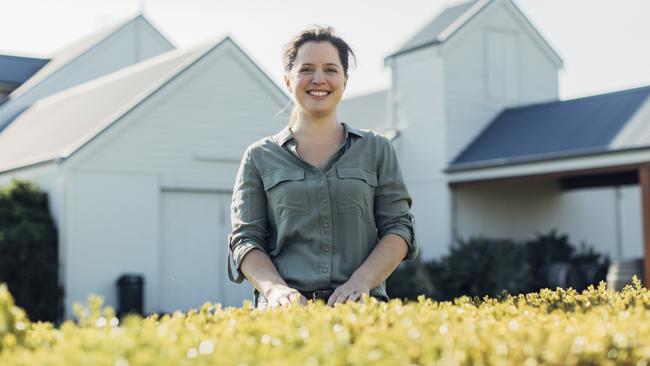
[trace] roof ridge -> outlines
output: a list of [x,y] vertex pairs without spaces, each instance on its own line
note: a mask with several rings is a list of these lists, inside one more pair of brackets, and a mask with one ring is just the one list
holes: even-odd
[[156,29],[141,13],[124,20],[105,26],[86,36],[81,38],[54,52],[48,63],[40,70],[30,78],[22,85],[10,94],[10,98],[16,98],[25,93],[48,78],[54,73],[61,68],[85,54],[130,24],[137,21],[138,19],[142,19]]

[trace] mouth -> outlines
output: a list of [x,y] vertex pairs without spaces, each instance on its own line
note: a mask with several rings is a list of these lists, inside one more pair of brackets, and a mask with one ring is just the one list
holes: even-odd
[[319,97],[324,97],[330,94],[331,93],[330,91],[320,90],[311,90],[307,91],[307,93],[312,96]]

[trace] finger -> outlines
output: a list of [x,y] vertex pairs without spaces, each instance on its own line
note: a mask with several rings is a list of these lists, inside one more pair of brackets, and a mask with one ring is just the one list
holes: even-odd
[[303,306],[306,306],[308,302],[306,298],[307,297],[305,297],[301,294],[298,299],[299,304]]
[[352,291],[352,292],[348,297],[349,300],[354,301],[358,301],[360,299],[361,295],[361,293],[360,292],[355,290],[356,291]]
[[290,299],[287,297],[283,296],[278,299],[280,306],[285,307],[289,307],[291,303]]
[[332,295],[331,294],[327,301],[327,306],[333,306],[340,294],[340,292],[337,288]]
[[298,292],[293,292],[288,295],[287,296],[289,300],[291,303],[298,302],[300,298],[302,295]]
[[334,304],[341,303],[345,303],[348,299],[349,295],[345,293],[340,295],[339,295]]
[[307,300],[301,293],[297,292],[289,295],[290,301],[292,304],[296,303],[302,306],[306,305],[307,304]]

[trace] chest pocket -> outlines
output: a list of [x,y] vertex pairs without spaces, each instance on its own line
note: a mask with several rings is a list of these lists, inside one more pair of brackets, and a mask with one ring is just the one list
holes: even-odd
[[345,215],[356,215],[361,217],[370,223],[374,218],[374,192],[377,185],[377,180],[376,173],[368,172],[360,168],[337,168],[338,201],[339,213]]
[[304,170],[295,170],[277,169],[262,177],[263,185],[266,192],[269,207],[273,213],[277,224],[291,216],[306,215],[309,211],[309,207]]

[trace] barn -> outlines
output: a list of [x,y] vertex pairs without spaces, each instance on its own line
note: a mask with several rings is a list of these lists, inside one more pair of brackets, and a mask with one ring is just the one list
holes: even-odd
[[[144,307],[145,313],[187,310],[209,300],[226,305],[239,305],[252,294],[251,286],[229,283],[226,273],[227,235],[230,229],[229,211],[232,188],[241,156],[247,144],[281,129],[287,116],[277,115],[287,104],[288,98],[230,37],[185,50],[169,50],[130,65],[37,99],[8,123],[0,135],[0,183],[5,184],[15,178],[32,180],[47,192],[59,232],[61,276],[65,291],[65,309],[69,318],[73,302],[85,301],[89,293],[101,294],[109,305],[116,305],[115,281],[123,273],[140,273],[145,279]],[[108,36],[130,38],[132,34],[124,32]],[[61,68],[80,73],[72,64]],[[96,44],[91,52],[102,51],[103,46]],[[80,62],[79,67],[93,65]],[[41,83],[55,77],[53,73]],[[142,16],[134,22],[146,21]]]

